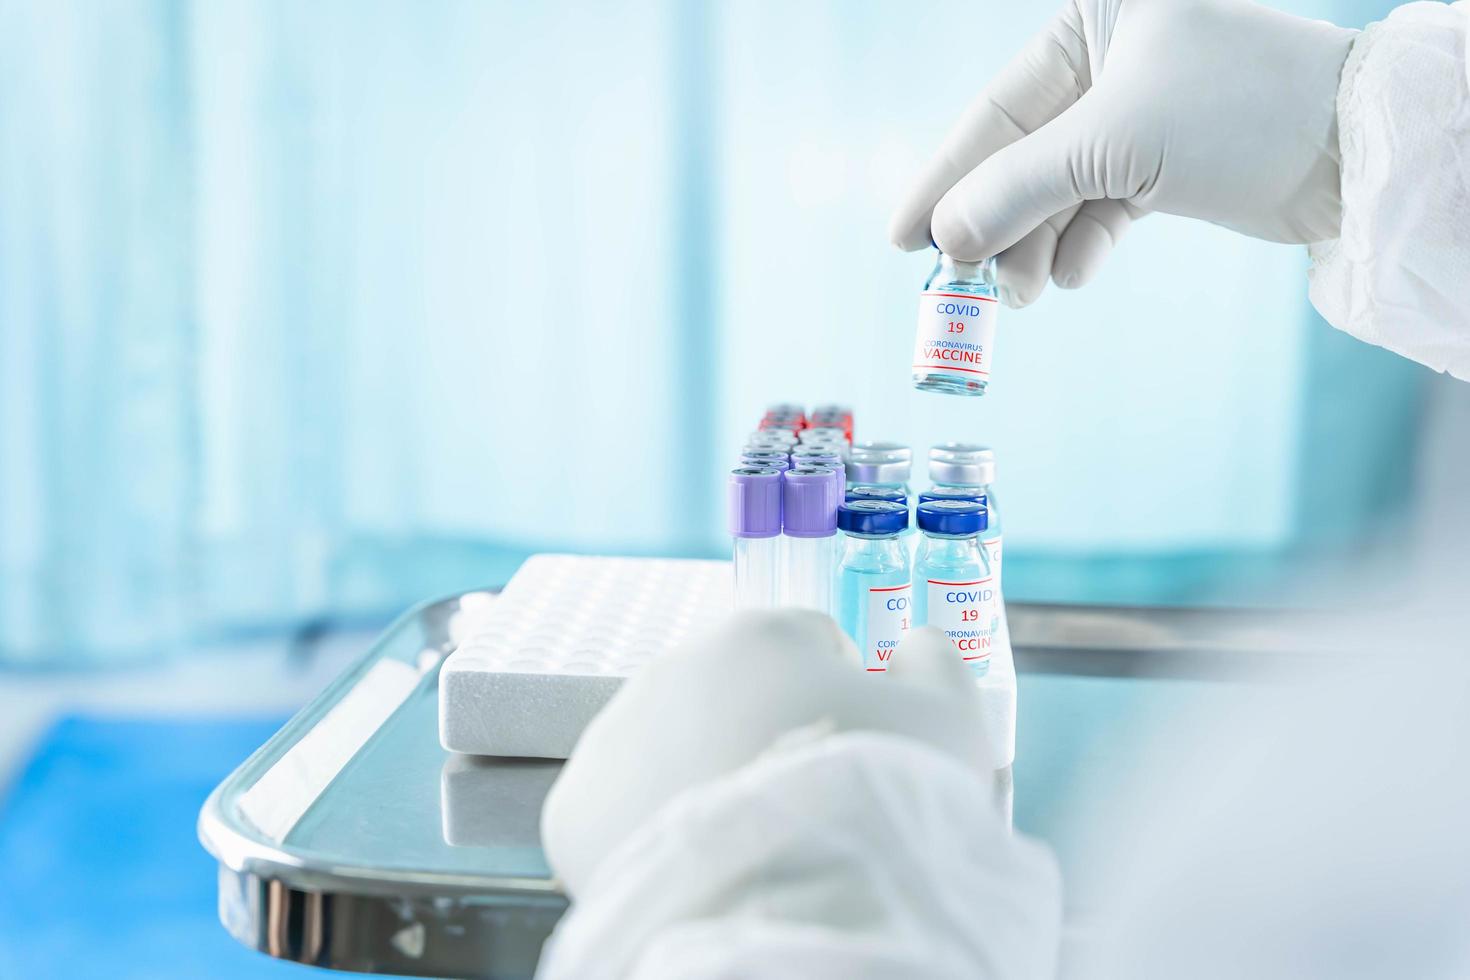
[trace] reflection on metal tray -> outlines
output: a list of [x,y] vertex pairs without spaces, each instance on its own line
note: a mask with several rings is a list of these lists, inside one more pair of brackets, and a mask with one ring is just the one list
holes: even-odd
[[418,607],[399,619],[365,655],[214,791],[201,813],[199,829],[204,846],[218,859],[221,921],[240,942],[270,955],[317,966],[366,972],[443,976],[523,977],[532,974],[542,943],[567,905],[550,878],[536,833],[541,801],[559,765],[554,763],[453,758],[438,746],[435,685],[440,662],[452,649],[460,607],[493,601],[490,593],[474,593]]
[[[441,749],[437,735],[436,675],[467,617],[494,600],[493,592],[474,592],[416,607],[393,624],[370,650],[215,790],[200,815],[199,836],[219,864],[219,910],[223,924],[241,943],[280,958],[327,968],[377,973],[496,978],[528,977],[566,902],[551,879],[536,833],[542,800],[560,766],[556,762],[455,757]],[[1120,678],[1114,686],[1135,700],[1148,675],[1211,677],[1235,662],[1314,650],[1300,639],[1318,625],[1296,617],[1171,610],[1137,610],[1010,604],[1009,613],[1020,672]],[[1022,718],[1039,756],[1056,760],[1074,744],[1058,710],[1049,718],[1043,678],[1037,677]],[[1025,791],[1017,796],[1017,826],[1051,840],[1061,832],[1046,821],[1066,808],[1049,804],[1028,824]],[[1033,800],[1055,791],[1044,773],[1026,772],[1023,757],[1016,770],[1029,778]]]

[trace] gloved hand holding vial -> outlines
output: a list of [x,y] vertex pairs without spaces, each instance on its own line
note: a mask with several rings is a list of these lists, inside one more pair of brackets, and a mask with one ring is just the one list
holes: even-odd
[[[1268,241],[1310,245],[1310,300],[1333,327],[1470,381],[1470,170],[1464,166],[1470,134],[1466,55],[1466,4],[1410,3],[1362,33],[1237,0],[1068,0],[1048,25],[974,98],[912,185],[890,220],[890,240],[907,251],[935,246],[957,266],[982,269],[994,258],[994,290],[1003,304],[1018,309],[1036,301],[1047,281],[1069,290],[1091,282],[1132,223],[1153,211],[1198,218]],[[915,382],[935,390],[955,390],[940,379],[963,375],[916,359]]]

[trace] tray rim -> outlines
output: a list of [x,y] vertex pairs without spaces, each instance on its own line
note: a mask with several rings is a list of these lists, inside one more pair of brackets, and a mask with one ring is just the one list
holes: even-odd
[[[1324,625],[1341,623],[1313,612],[1249,610],[1235,608],[1094,606],[1008,602],[1007,609],[1019,673],[1057,673],[1118,677],[1216,677],[1267,661],[1288,665],[1330,654],[1336,644],[1324,636]],[[484,587],[423,601],[407,609],[376,637],[368,649],[223,780],[207,797],[196,826],[203,847],[226,868],[314,890],[342,889],[353,893],[406,896],[434,895],[561,896],[551,878],[470,874],[320,862],[269,840],[227,814],[223,800],[297,741],[345,691],[383,656],[383,650],[401,631],[448,619],[467,595],[495,594],[499,590]],[[453,646],[447,639],[439,645],[439,660],[424,672],[423,684],[436,677]]]
[[[260,773],[300,739],[344,692],[383,656],[384,647],[403,630],[414,628],[427,619],[444,617],[456,610],[465,595],[496,592],[492,589],[477,589],[419,602],[397,617],[349,667],[344,670],[214,788],[201,808],[196,827],[199,841],[221,866],[233,872],[288,883],[292,888],[323,893],[334,891],[389,897],[455,896],[460,898],[543,897],[561,898],[563,894],[551,878],[456,873],[410,868],[389,868],[340,862],[320,862],[281,843],[274,842],[226,812],[225,798],[236,791],[243,791]],[[449,649],[441,649],[439,660],[425,673],[421,683],[436,675]]]

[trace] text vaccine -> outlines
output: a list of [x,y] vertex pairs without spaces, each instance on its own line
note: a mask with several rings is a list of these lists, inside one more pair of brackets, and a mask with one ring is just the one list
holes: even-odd
[[986,526],[986,509],[981,502],[961,500],[936,500],[918,504],[917,519],[922,537],[915,560],[913,574],[915,625],[932,625],[942,630],[955,646],[960,657],[978,677],[987,674],[993,648],[999,637],[999,596],[978,536]]
[[998,303],[993,259],[972,263],[954,259],[941,252],[920,296],[912,372],[914,386],[921,390],[958,395],[980,396],[985,392],[990,376]]
[[899,538],[908,525],[908,507],[903,503],[879,500],[856,500],[843,503],[837,511],[837,528],[843,532],[843,549],[837,573],[837,620],[862,654],[864,668],[870,672],[884,672],[911,623],[911,587],[907,552]]

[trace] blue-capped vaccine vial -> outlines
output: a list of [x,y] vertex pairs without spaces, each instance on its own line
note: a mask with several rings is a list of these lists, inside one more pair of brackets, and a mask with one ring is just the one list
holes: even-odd
[[939,499],[941,495],[972,497],[986,503],[987,526],[980,536],[981,546],[985,551],[997,589],[1002,587],[1002,525],[1001,514],[995,490],[996,456],[990,447],[973,443],[950,442],[931,446],[928,455],[928,475],[932,486],[921,495]]
[[998,303],[993,258],[974,263],[954,259],[941,252],[920,296],[912,370],[913,384],[917,389],[955,395],[983,396],[990,378]]
[[917,520],[922,537],[913,565],[913,624],[937,626],[954,644],[958,654],[978,678],[987,675],[992,652],[1000,636],[1000,598],[978,535],[986,528],[986,506],[978,501],[949,499],[923,502],[917,506]]
[[852,445],[846,464],[848,488],[875,488],[901,490],[909,510],[909,529],[904,533],[910,544],[909,552],[911,560],[913,551],[913,498],[910,486],[913,453],[910,447],[897,442],[859,442]]
[[907,498],[910,492],[909,486],[912,470],[912,450],[903,444],[887,442],[867,442],[852,444],[845,464],[848,487],[878,487],[902,490]]
[[903,503],[879,500],[856,500],[843,503],[837,513],[837,528],[843,532],[843,548],[837,571],[837,621],[859,649],[868,672],[885,672],[894,652],[911,624],[911,587],[908,554],[899,537],[908,525],[908,507]]

